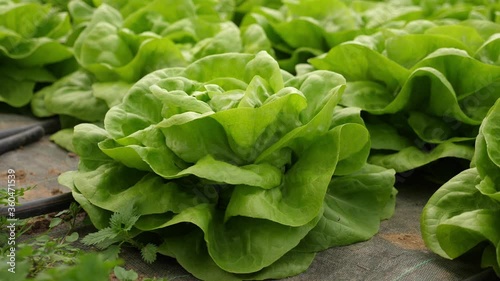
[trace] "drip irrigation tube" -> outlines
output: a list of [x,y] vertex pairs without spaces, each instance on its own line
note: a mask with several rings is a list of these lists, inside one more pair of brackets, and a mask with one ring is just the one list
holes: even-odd
[[[15,219],[23,219],[60,211],[67,209],[74,200],[71,192],[70,192],[54,196],[47,198],[35,200],[23,203],[21,205],[15,206]],[[4,216],[10,218],[9,213],[9,207],[2,207],[0,210],[0,216]]]
[[45,134],[49,134],[54,132],[60,129],[60,124],[58,118],[51,118],[34,124],[18,128],[7,129],[0,131],[0,155],[7,152],[17,148],[37,141],[42,138]]
[[[59,130],[61,127],[58,117],[46,119],[34,124],[16,128],[5,129],[0,131],[0,155],[17,148],[37,141],[43,137],[44,135],[53,133]],[[36,200],[24,203],[15,207],[15,218],[23,219],[26,218],[33,217],[67,209],[74,200],[71,193],[64,193],[64,194]],[[10,218],[9,211],[10,206],[0,208],[0,216],[5,216]]]

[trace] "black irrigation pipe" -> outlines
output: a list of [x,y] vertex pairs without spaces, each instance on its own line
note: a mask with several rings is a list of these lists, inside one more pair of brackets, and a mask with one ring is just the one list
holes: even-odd
[[[34,124],[16,128],[6,129],[0,131],[0,155],[17,148],[40,140],[44,135],[53,133],[59,130],[61,127],[58,117],[55,118],[45,119]],[[17,206],[15,206],[15,218],[23,219],[26,218],[33,217],[67,209],[74,200],[71,193],[65,193],[60,195],[54,196],[47,198],[30,201]],[[9,213],[9,207],[0,207],[0,216],[5,216],[10,218]]]
[[42,138],[45,134],[49,134],[54,132],[60,129],[60,123],[58,118],[51,118],[39,122],[35,124],[22,127],[18,128],[7,129],[0,131],[0,155],[7,152],[17,148],[37,141]]
[[[62,194],[50,197],[31,201],[23,203],[19,205],[15,206],[15,219],[22,219],[34,217],[64,210],[69,208],[70,204],[75,201],[73,197],[71,192],[67,192]],[[9,207],[0,207],[0,216],[4,216],[10,218],[9,213]]]

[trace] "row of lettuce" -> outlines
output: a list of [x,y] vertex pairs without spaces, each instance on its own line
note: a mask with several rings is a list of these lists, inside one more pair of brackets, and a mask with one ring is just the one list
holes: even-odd
[[159,253],[175,257],[184,268],[202,280],[232,280],[281,278],[305,271],[318,251],[369,239],[378,231],[380,220],[391,217],[395,205],[394,173],[431,165],[443,158],[461,159],[472,167],[449,181],[432,197],[422,213],[422,235],[428,247],[446,258],[456,258],[486,240],[482,266],[492,266],[500,276],[500,230],[498,226],[500,171],[500,105],[495,105],[500,95],[500,5],[494,1],[437,1],[245,0],[123,1],[119,0],[25,1],[0,0],[0,102],[15,108],[27,109],[38,118],[57,115],[68,128],[52,136],[56,142],[81,156],[78,171],[66,173],[59,180],[68,186],[98,228],[106,229],[110,216],[131,206],[137,217],[126,236],[135,238],[140,246],[152,244]]

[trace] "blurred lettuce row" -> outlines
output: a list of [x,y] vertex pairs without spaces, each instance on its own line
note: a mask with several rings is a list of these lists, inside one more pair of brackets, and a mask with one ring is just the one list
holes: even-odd
[[344,106],[362,108],[363,116],[372,138],[372,151],[369,162],[373,164],[393,168],[398,172],[405,172],[432,163],[441,158],[451,157],[471,160],[474,152],[474,142],[480,125],[487,112],[500,96],[500,24],[481,19],[463,21],[453,24],[437,24],[431,21],[423,20],[411,22],[399,29],[387,28],[370,35],[362,35],[331,49],[328,53],[309,60],[314,68],[334,71],[343,75],[347,81],[347,87],[340,104]]
[[173,1],[151,1],[145,4],[144,1],[123,1],[113,0],[90,3],[75,0],[69,2],[67,7],[73,23],[72,46],[73,52],[80,69],[37,92],[31,104],[33,113],[40,118],[55,115],[70,116],[79,120],[90,122],[102,122],[105,114],[109,108],[121,102],[123,96],[132,85],[143,76],[155,70],[167,67],[182,67],[200,58],[213,54],[232,52],[255,53],[262,50],[272,52],[270,43],[266,39],[264,32],[260,26],[254,25],[240,30],[230,19],[232,15],[232,5],[225,5],[225,1],[199,1],[195,0]]
[[0,0],[0,83],[2,87],[0,94],[0,103],[5,103],[13,107],[23,107],[31,101],[37,83],[50,83],[55,81],[62,75],[66,74],[63,64],[67,62],[71,66],[72,51],[65,43],[72,30],[69,13],[59,11],[48,4],[42,4],[35,1],[22,1]]
[[[262,26],[272,44],[281,67],[286,70],[293,72],[297,63],[304,63],[309,58],[317,56],[342,43],[351,40],[361,35],[369,35],[385,29],[399,29],[409,23],[416,21],[415,26],[419,25],[418,20],[425,19],[439,25],[444,24],[456,23],[466,20],[483,20],[493,22],[500,22],[500,4],[488,0],[480,1],[416,1],[406,0],[384,1],[353,1],[331,0],[284,0],[281,6],[277,5],[276,1],[247,1],[236,8],[246,12],[242,17],[240,26],[244,27],[251,24],[258,24]],[[261,5],[250,5],[256,2]]]
[[278,63],[265,51],[255,55],[236,53],[211,55],[200,59],[186,67],[165,68],[148,74],[131,87],[121,104],[110,109],[106,115],[103,128],[90,124],[76,125],[73,144],[80,157],[79,169],[60,176],[60,182],[72,189],[74,197],[86,211],[97,229],[107,228],[111,214],[132,208],[138,217],[128,233],[140,244],[155,243],[160,254],[174,257],[188,271],[201,280],[256,280],[288,277],[306,270],[317,252],[330,247],[349,244],[369,239],[378,231],[380,220],[391,217],[395,206],[394,171],[366,163],[370,148],[370,138],[357,109],[343,108],[337,105],[345,88],[345,78],[333,72],[318,70],[294,76],[280,69]]
[[483,268],[492,267],[500,277],[500,142],[498,138],[500,131],[500,99],[491,109],[481,125],[476,142],[476,150],[471,168],[462,172],[443,185],[430,199],[424,208],[421,218],[422,235],[427,247],[436,253],[448,259],[454,259],[474,249],[482,251],[481,264]]

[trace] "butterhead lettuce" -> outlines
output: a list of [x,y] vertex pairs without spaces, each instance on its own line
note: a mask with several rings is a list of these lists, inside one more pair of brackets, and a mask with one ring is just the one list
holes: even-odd
[[187,66],[161,69],[147,75],[130,88],[121,104],[114,107],[105,115],[104,128],[89,124],[75,126],[74,147],[81,158],[78,170],[61,175],[60,181],[72,189],[74,197],[83,207],[98,228],[106,228],[110,214],[132,207],[139,217],[132,227],[133,238],[156,243],[159,253],[176,258],[180,264],[195,276],[204,280],[249,280],[286,277],[306,270],[317,251],[368,239],[378,231],[380,220],[390,217],[394,208],[394,171],[365,163],[371,148],[369,134],[362,122],[345,122],[349,120],[360,120],[358,111],[348,112],[337,106],[345,87],[345,79],[337,73],[318,70],[294,76],[281,70],[277,62],[265,51],[255,55],[232,53],[207,56]]
[[208,55],[231,52],[256,53],[263,50],[272,51],[263,30],[257,24],[240,29],[228,19],[231,13],[222,7],[215,8],[208,5],[209,1],[153,1],[146,4],[142,1],[113,1],[94,2],[95,7],[82,1],[71,1],[67,6],[74,23],[74,29],[71,35],[75,59],[80,69],[66,76],[52,84],[36,92],[31,105],[32,112],[38,117],[45,117],[58,114],[73,117],[83,121],[91,122],[102,121],[107,110],[120,102],[130,87],[142,77],[155,70],[167,67],[183,67],[192,62]]
[[0,1],[0,83],[2,87],[0,94],[0,101],[14,107],[21,107],[27,105],[31,101],[36,83],[46,83],[56,81],[57,75],[47,66],[72,58],[72,51],[64,43],[71,30],[70,18],[67,12],[61,12],[47,4],[41,4],[36,2],[12,1]]
[[495,45],[495,39],[500,31],[500,25],[484,20],[468,20],[455,24],[437,24],[432,22],[409,24],[400,29],[385,29],[368,36],[364,35],[334,47],[327,54],[308,60],[315,68],[334,71],[343,75],[348,82],[340,104],[344,106],[361,108],[365,112],[364,119],[372,137],[372,151],[369,162],[404,172],[427,165],[441,158],[450,157],[471,160],[474,153],[473,144],[481,122],[490,108],[499,97],[498,84],[500,77],[500,67],[491,56],[485,55],[488,49]]
[[482,267],[492,267],[496,273],[500,276],[500,183],[500,154],[498,136],[500,128],[500,99],[491,109],[481,125],[477,139],[476,138],[474,161],[471,168],[462,172],[443,185],[429,200],[424,208],[421,219],[422,235],[426,244],[431,250],[444,257],[450,259],[459,257],[478,245],[483,252],[481,262]]

